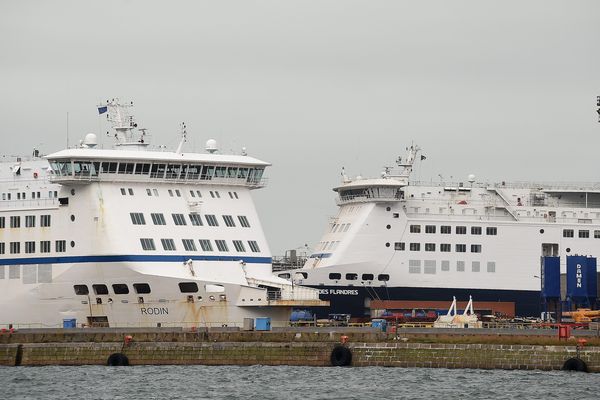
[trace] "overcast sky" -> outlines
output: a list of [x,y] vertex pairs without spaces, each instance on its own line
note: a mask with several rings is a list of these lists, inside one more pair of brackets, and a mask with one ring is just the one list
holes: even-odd
[[35,145],[48,154],[66,146],[66,112],[72,144],[87,133],[100,131],[96,103],[114,97],[135,101],[137,120],[153,134],[152,143],[177,147],[179,124],[185,120],[190,138],[188,150],[201,149],[208,138],[217,139],[223,152],[239,152],[244,145],[250,155],[271,162],[268,186],[253,193],[273,253],[318,242],[327,222],[337,212],[331,188],[339,183],[342,165],[349,175],[376,176],[414,141],[428,158],[417,166],[414,177],[438,181],[438,174],[462,180],[471,172],[480,180],[600,181],[599,153],[600,129],[595,109],[596,95],[600,95],[600,1],[399,1],[308,1],[52,1],[0,0],[0,132],[2,154],[29,154]]

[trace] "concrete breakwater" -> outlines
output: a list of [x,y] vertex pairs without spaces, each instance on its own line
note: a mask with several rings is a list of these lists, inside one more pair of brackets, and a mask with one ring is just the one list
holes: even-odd
[[[348,341],[344,346],[351,352],[351,366],[379,366],[501,369],[527,369],[556,370],[562,368],[566,360],[577,356],[576,341],[560,342],[547,335],[484,335],[462,334],[457,331],[453,334],[409,333],[397,337],[373,330],[353,330],[258,332],[226,331],[136,330],[85,330],[77,329],[18,332],[0,335],[0,365],[8,366],[63,365],[106,365],[108,358],[115,353],[125,355],[130,365],[154,364],[251,365],[255,364],[325,366],[332,365],[332,353],[340,344],[340,336],[348,336]],[[578,352],[590,372],[600,372],[600,347],[594,338],[589,338],[589,344]]]

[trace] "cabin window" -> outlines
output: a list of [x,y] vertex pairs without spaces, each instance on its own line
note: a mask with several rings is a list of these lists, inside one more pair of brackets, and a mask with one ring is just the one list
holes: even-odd
[[40,252],[43,253],[50,253],[51,249],[51,242],[49,241],[40,241]]
[[441,244],[440,245],[440,251],[443,252],[450,252],[451,250],[451,244],[443,243]]
[[455,251],[458,252],[466,252],[466,244],[456,244],[455,247]]
[[226,241],[224,240],[215,240],[216,245],[218,250],[222,252],[226,252],[228,251],[228,247]]
[[125,188],[120,188],[121,195],[125,196],[127,194]]
[[6,224],[5,223],[5,217],[0,217],[0,229],[5,229]]
[[563,229],[563,237],[567,238],[571,238],[574,237],[574,230],[570,229]]
[[480,262],[478,261],[473,261],[472,264],[472,272],[480,272]]
[[241,240],[233,240],[233,243],[235,248],[237,252],[244,252],[246,251],[243,243]]
[[449,271],[450,269],[450,261],[446,260],[442,260],[441,263],[441,271]]
[[466,230],[466,226],[456,226],[456,234],[466,234],[467,228]]
[[419,225],[410,225],[410,232],[413,233],[420,233],[421,231],[421,226]]
[[390,277],[389,274],[379,274],[378,276],[378,280],[381,281],[389,281]]
[[425,243],[425,251],[428,252],[435,252],[436,250],[436,244],[434,243]]
[[29,215],[25,217],[26,228],[27,227],[35,227],[36,223],[36,216],[34,215]]
[[436,226],[434,225],[426,225],[425,227],[425,231],[426,233],[435,234],[436,232]]
[[210,240],[204,239],[200,239],[199,242],[202,249],[202,250],[206,252],[213,251],[213,248],[211,243]]
[[589,230],[579,230],[578,233],[578,237],[581,238],[589,238]]
[[496,271],[496,263],[494,262],[487,262],[487,272],[490,273],[495,273]]
[[457,261],[456,265],[457,271],[458,272],[464,272],[465,270],[465,262],[463,261]]
[[19,228],[20,226],[20,216],[11,216],[10,219],[10,227],[13,228]]
[[398,251],[404,251],[405,249],[405,243],[403,242],[395,242],[394,245],[394,249]]
[[197,249],[195,243],[193,239],[182,239],[182,242],[185,250],[188,251],[197,251]]
[[57,240],[55,243],[55,251],[58,252],[65,252],[66,250],[66,240]]
[[473,226],[472,228],[471,226],[471,234],[474,235],[481,235],[482,233],[482,228],[477,226]]
[[410,251],[420,251],[420,243],[410,243],[409,247]]
[[130,217],[134,225],[144,225],[146,224],[145,220],[144,215],[143,213],[130,213]]
[[357,280],[358,278],[358,274],[354,273],[347,273],[345,277],[346,277],[346,280]]
[[210,214],[206,214],[205,217],[209,226],[219,226],[216,218],[215,215]]
[[600,238],[600,230],[594,230],[594,238]]
[[127,285],[128,284],[113,284],[112,286],[113,290],[116,295],[127,294],[129,294],[129,289]]
[[87,285],[74,285],[74,291],[76,295],[88,295],[89,293],[89,289]]
[[238,220],[239,220],[241,226],[244,227],[249,228],[250,226],[249,222],[246,216],[238,216]]
[[222,215],[223,219],[226,225],[226,226],[231,227],[235,227],[235,223],[231,215]]
[[161,239],[161,243],[164,250],[167,251],[175,251],[176,249],[176,247],[173,239]]
[[198,292],[198,287],[196,283],[194,282],[181,282],[177,285],[179,285],[180,292],[185,293],[194,293]]
[[482,248],[481,244],[471,244],[471,252],[474,253],[481,253]]
[[341,273],[329,273],[329,279],[332,280],[340,280],[341,278]]
[[198,214],[189,214],[189,217],[192,225],[195,226],[203,226],[202,220],[200,215]]
[[185,218],[183,214],[172,214],[172,219],[173,217],[174,224],[178,226],[187,225]]
[[151,215],[154,225],[166,225],[166,221],[164,215],[161,213],[151,213]]
[[35,242],[33,241],[26,241],[25,244],[25,253],[35,253]]
[[108,295],[109,293],[107,285],[103,284],[93,284],[92,286],[95,294],[98,295]]
[[143,250],[154,250],[156,249],[154,241],[152,238],[140,238],[140,242]]
[[260,249],[256,241],[248,241],[249,246],[252,252],[260,252]]
[[151,293],[151,289],[149,284],[145,283],[134,283],[133,285],[134,289],[137,294],[147,294]]
[[497,227],[487,227],[486,230],[486,235],[497,235]]
[[362,274],[362,277],[361,277],[363,281],[372,281],[374,279],[374,275],[372,274]]
[[446,226],[442,225],[440,228],[441,235],[442,234],[451,234],[451,226]]

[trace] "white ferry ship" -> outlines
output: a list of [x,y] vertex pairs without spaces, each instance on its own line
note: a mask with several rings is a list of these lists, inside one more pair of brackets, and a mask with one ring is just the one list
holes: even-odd
[[356,317],[375,315],[378,310],[446,309],[454,295],[465,303],[472,295],[476,309],[493,313],[523,316],[540,316],[540,265],[542,256],[560,256],[564,274],[567,255],[583,255],[598,256],[600,252],[600,184],[494,183],[478,183],[472,174],[465,183],[426,183],[410,181],[410,175],[420,148],[411,146],[405,159],[397,159],[398,171],[387,168],[378,179],[350,179],[344,175],[341,185],[333,189],[337,194],[338,213],[329,223],[323,237],[302,269],[278,273],[282,277],[292,279],[297,283],[321,289],[322,299],[331,301],[330,313],[348,313]]
[[112,100],[97,108],[101,114],[105,113],[115,132],[116,143],[113,149],[98,149],[96,135],[88,134],[78,148],[68,149],[43,157],[36,150],[30,159],[5,157],[0,164],[0,304],[0,327],[57,327],[66,324],[80,326],[241,326],[245,318],[268,317],[273,326],[288,324],[292,306],[323,305],[316,290],[292,285],[287,281],[271,274],[271,255],[250,192],[265,185],[264,170],[270,164],[248,156],[218,154],[215,140],[207,141],[207,154],[182,153],[186,127],[182,128],[182,141],[176,152],[150,150],[145,129],[139,129],[130,111],[131,105]]

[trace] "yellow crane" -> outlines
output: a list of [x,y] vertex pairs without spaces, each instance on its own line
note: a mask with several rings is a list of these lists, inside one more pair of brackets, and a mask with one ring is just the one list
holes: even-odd
[[593,319],[600,318],[600,310],[593,310],[586,308],[580,308],[575,311],[567,311],[562,313],[562,316],[570,317],[577,323],[590,323]]

